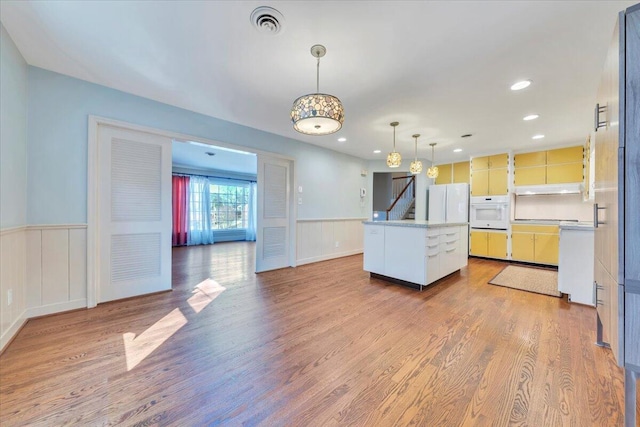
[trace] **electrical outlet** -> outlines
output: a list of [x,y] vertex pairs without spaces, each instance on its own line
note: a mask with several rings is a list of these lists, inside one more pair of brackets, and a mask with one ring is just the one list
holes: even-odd
[[13,300],[13,294],[12,289],[9,289],[7,292],[7,305],[10,306],[12,304]]

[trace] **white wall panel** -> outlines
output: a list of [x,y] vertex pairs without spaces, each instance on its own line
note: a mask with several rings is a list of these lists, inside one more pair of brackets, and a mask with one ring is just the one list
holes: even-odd
[[69,229],[69,296],[71,301],[86,298],[87,290],[87,238],[85,229]]
[[42,302],[42,248],[41,244],[42,232],[40,229],[34,230],[28,229],[26,232],[26,260],[28,267],[26,272],[27,306],[28,308],[41,306]]
[[46,305],[69,301],[69,235],[68,230],[62,229],[46,229],[42,231],[42,305]]
[[[26,301],[26,228],[22,227],[0,230],[0,351],[18,331],[25,321]],[[12,294],[12,301],[9,305],[9,290]]]
[[[297,221],[297,265],[299,265],[351,255],[363,252],[364,227],[362,222],[366,218],[347,218],[345,219],[321,219],[301,220]],[[334,245],[338,241],[338,248]]]

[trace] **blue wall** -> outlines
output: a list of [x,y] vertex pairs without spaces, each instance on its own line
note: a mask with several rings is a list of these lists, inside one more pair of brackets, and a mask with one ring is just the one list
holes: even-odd
[[86,207],[88,115],[94,115],[151,127],[281,154],[294,158],[297,184],[303,187],[302,199],[304,204],[298,206],[298,218],[366,217],[368,212],[359,199],[359,188],[368,186],[365,178],[359,172],[369,164],[364,160],[283,137],[196,113],[38,68],[28,66],[28,120],[29,126],[27,150],[28,181],[27,211],[29,224],[85,223],[87,219]]
[[3,26],[0,23],[0,156],[0,228],[22,226],[27,224],[27,196],[27,92],[27,64]]

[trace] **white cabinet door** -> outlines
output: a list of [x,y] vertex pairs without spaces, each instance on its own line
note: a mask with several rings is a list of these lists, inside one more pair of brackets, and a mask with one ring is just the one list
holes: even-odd
[[593,275],[594,269],[594,231],[589,229],[585,230],[574,230],[560,229],[560,246],[558,272],[558,287],[559,291],[570,295],[570,301],[593,306],[595,304],[594,297]]
[[464,225],[459,227],[459,236],[458,245],[459,243],[458,261],[457,265],[460,270],[462,268],[468,265],[468,258],[469,248],[468,244],[469,240],[469,235],[468,226]]
[[385,234],[385,275],[391,277],[417,284],[425,284],[426,279],[424,266],[425,250],[425,229],[412,227],[401,227],[392,226],[386,227]]
[[381,225],[364,225],[364,270],[370,272],[385,275],[385,226]]

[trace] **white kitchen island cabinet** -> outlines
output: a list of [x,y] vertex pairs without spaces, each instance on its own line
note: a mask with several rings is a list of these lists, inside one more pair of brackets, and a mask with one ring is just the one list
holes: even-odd
[[594,282],[594,227],[590,224],[565,223],[561,222],[560,227],[560,240],[558,274],[558,290],[569,295],[568,301],[593,306],[595,305]]
[[432,223],[416,220],[405,220],[401,221],[364,221],[364,270],[375,276],[394,281],[423,287],[462,268],[467,265],[468,241],[468,223]]

